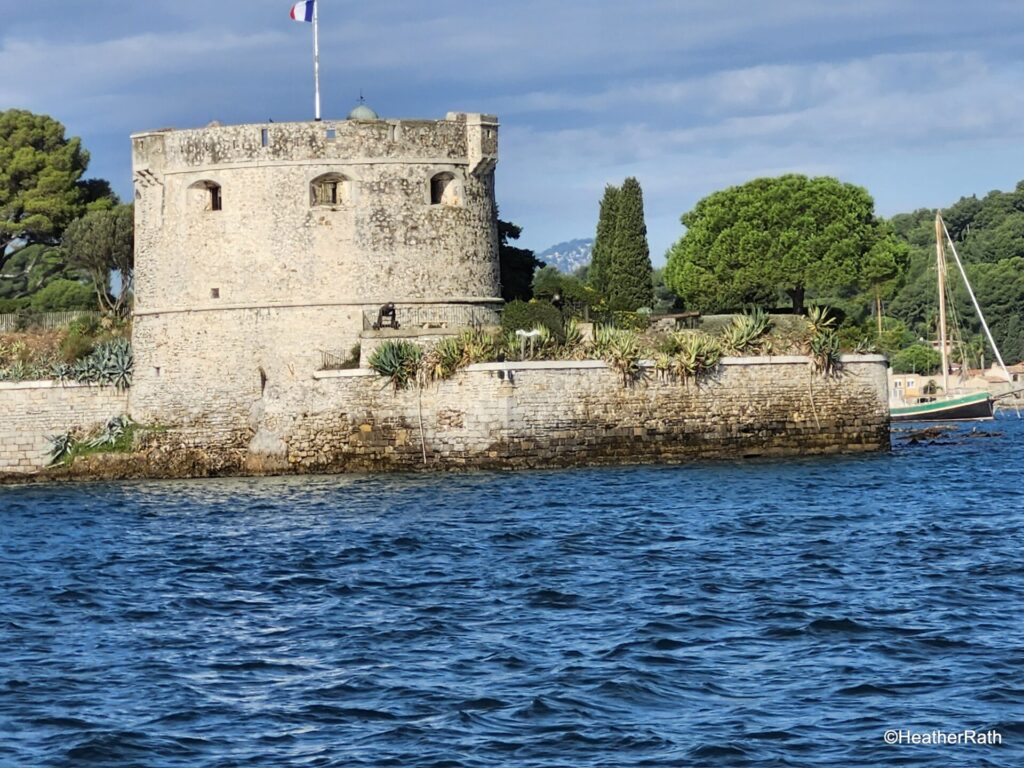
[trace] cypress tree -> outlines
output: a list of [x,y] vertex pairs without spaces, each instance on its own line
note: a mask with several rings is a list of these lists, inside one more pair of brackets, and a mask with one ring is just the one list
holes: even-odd
[[603,296],[608,297],[610,288],[610,270],[617,215],[617,204],[619,189],[611,185],[607,185],[600,207],[596,233],[592,251],[590,269],[588,275],[588,281],[591,287]]
[[611,253],[611,262],[608,271],[611,307],[616,310],[634,311],[642,307],[652,307],[654,302],[651,265],[643,205],[642,190],[636,178],[628,177],[618,192],[615,232]]

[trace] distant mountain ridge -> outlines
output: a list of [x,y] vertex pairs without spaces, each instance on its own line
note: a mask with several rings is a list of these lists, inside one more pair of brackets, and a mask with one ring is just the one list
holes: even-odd
[[585,238],[581,239],[575,239],[554,245],[542,252],[537,254],[537,258],[564,273],[571,273],[577,269],[590,263],[593,244],[593,238]]

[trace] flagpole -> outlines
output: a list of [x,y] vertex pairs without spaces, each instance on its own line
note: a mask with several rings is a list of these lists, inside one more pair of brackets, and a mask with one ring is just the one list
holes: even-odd
[[320,87],[319,72],[319,54],[318,31],[318,8],[319,4],[318,0],[314,0],[313,5],[313,27],[314,61],[315,93],[315,121],[321,121]]

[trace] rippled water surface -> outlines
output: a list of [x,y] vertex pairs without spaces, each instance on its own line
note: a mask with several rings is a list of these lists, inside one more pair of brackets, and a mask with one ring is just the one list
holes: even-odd
[[[1004,435],[954,445],[899,447],[891,456],[504,474],[239,480],[0,489],[0,765],[9,766],[1024,766],[1024,492],[1021,485],[1024,427],[1013,417],[984,428]],[[996,729],[1003,746],[886,746],[882,733],[890,728],[919,732]]]

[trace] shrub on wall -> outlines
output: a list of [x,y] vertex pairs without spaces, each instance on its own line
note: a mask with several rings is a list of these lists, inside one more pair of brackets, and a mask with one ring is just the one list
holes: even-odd
[[536,301],[530,302],[514,301],[505,305],[502,314],[502,330],[506,333],[513,332],[517,330],[531,330],[539,326],[543,326],[561,339],[564,333],[562,314],[552,303],[544,301]]

